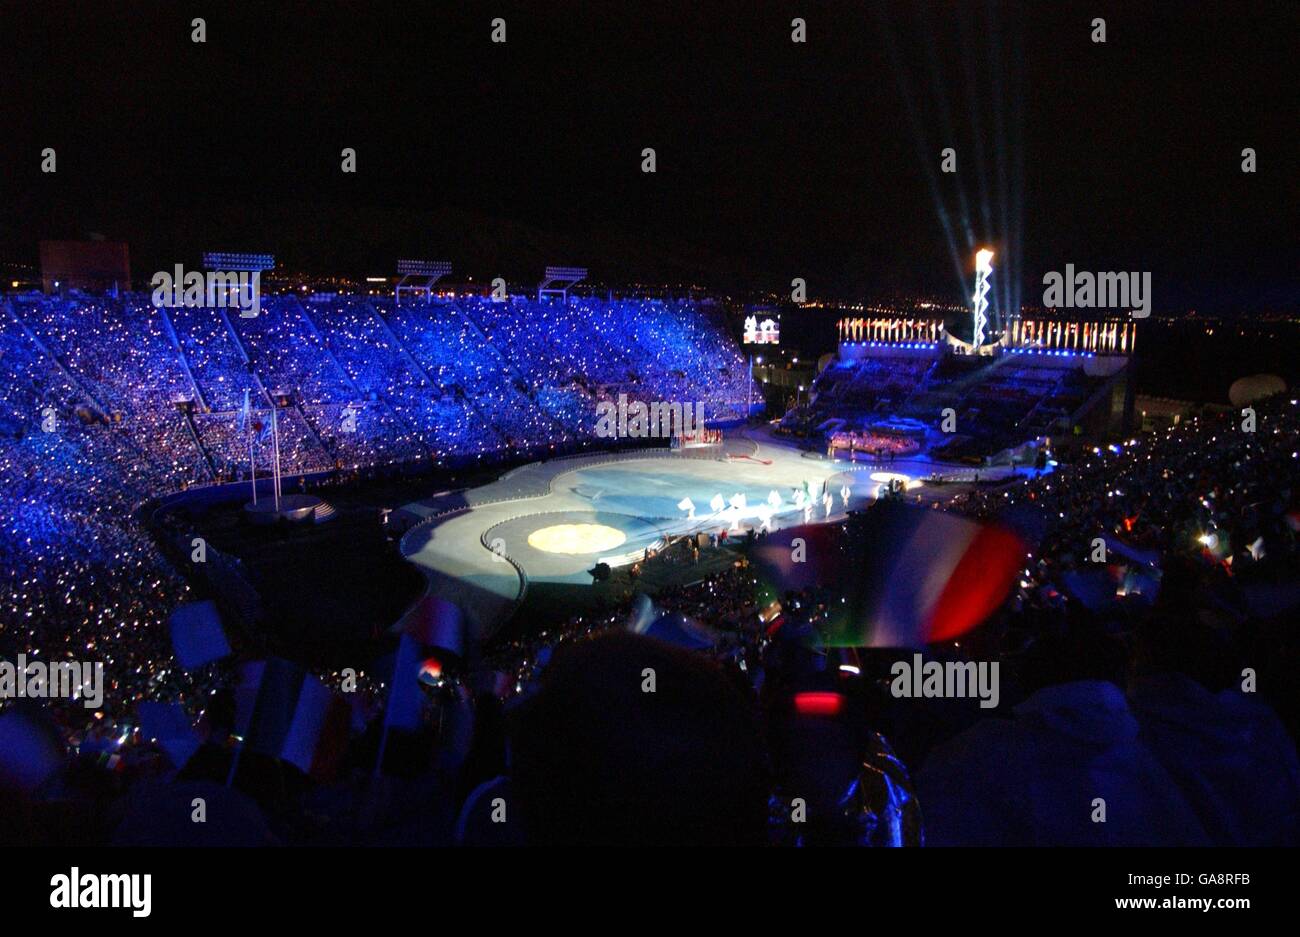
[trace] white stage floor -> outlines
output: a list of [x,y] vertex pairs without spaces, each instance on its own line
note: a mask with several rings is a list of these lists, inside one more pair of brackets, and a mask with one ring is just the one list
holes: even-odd
[[[486,638],[510,615],[527,582],[591,583],[587,570],[599,561],[618,567],[632,562],[667,535],[733,529],[732,537],[763,523],[763,507],[774,490],[781,498],[772,520],[773,528],[843,516],[846,506],[841,489],[849,486],[849,507],[856,508],[874,497],[880,484],[869,476],[884,471],[921,479],[940,467],[923,461],[896,462],[884,467],[808,458],[793,447],[760,431],[727,442],[728,457],[711,459],[674,455],[662,450],[615,456],[595,455],[530,464],[489,485],[456,496],[406,505],[405,510],[429,518],[403,536],[402,553],[425,572],[432,592],[462,604],[475,639]],[[604,552],[560,553],[543,551],[528,543],[529,535],[544,528],[567,524],[598,524],[623,532],[623,542]],[[829,516],[819,501],[808,516],[794,502],[794,491],[806,484],[819,496],[828,489],[834,498]],[[736,495],[744,495],[746,507],[715,512],[709,503],[719,494],[727,503]],[[695,504],[694,520],[677,506],[686,497]]]

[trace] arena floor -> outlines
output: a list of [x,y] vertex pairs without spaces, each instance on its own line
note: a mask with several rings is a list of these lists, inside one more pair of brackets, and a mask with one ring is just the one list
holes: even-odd
[[[679,455],[660,450],[618,455],[594,455],[529,464],[488,485],[465,492],[451,493],[406,505],[404,510],[425,519],[402,538],[402,553],[426,574],[432,592],[462,604],[475,639],[487,637],[508,618],[529,582],[590,584],[589,570],[600,561],[615,566],[630,564],[670,535],[728,530],[737,536],[762,523],[762,506],[774,490],[782,501],[772,518],[772,528],[833,519],[875,497],[885,470],[912,479],[930,476],[940,466],[921,460],[892,463],[888,468],[808,457],[789,444],[760,430],[727,440],[721,456]],[[794,491],[806,484],[819,495],[826,490],[833,496],[829,514],[821,501],[807,513],[794,504]],[[727,503],[737,494],[745,495],[745,508],[714,511],[709,504],[718,495]],[[677,506],[685,497],[696,505],[694,519]]]

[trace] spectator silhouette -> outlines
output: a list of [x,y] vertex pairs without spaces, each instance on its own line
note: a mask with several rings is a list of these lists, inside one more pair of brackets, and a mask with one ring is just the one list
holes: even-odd
[[511,715],[511,785],[529,845],[757,845],[765,840],[768,785],[765,761],[752,705],[714,664],[703,657],[639,635],[616,631],[563,647],[542,675],[538,693]]
[[1052,666],[1037,671],[1047,683],[1013,708],[1009,717],[984,720],[933,750],[918,775],[918,791],[929,845],[1203,845],[1209,841],[1196,815],[1167,771],[1139,737],[1139,725],[1114,677],[1121,659],[1115,646],[1095,631],[1074,628],[1058,641],[1042,641],[1035,655]]

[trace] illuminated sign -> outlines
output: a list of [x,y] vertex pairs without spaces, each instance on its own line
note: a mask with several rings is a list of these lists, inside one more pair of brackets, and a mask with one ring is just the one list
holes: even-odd
[[745,318],[743,342],[747,344],[779,344],[779,322],[771,318],[765,318],[760,322],[756,316],[749,316]]

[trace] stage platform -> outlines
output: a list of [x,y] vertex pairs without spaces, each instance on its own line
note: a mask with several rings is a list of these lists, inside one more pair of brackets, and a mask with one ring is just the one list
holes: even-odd
[[[815,458],[762,428],[728,440],[713,459],[659,449],[612,455],[592,455],[529,464],[484,487],[441,495],[405,505],[401,510],[424,519],[402,537],[401,552],[425,573],[432,593],[461,604],[472,636],[482,641],[508,619],[530,582],[590,584],[589,569],[602,560],[613,567],[630,564],[667,537],[730,530],[733,537],[762,524],[765,503],[774,490],[782,499],[770,521],[773,529],[805,522],[834,520],[874,499],[883,481],[872,474],[895,473],[915,480],[941,471],[971,476],[924,460],[899,460],[888,467]],[[824,490],[833,495],[829,514],[820,500],[807,513],[794,503],[795,490],[807,486],[820,498]],[[726,503],[737,494],[745,495],[745,509],[715,511],[709,504],[719,494]],[[696,506],[694,519],[678,506],[686,497]],[[558,552],[561,548],[592,546],[591,552]],[[581,532],[550,529],[589,525]],[[948,485],[945,497],[958,490]]]
[[306,494],[288,494],[281,496],[278,510],[272,497],[263,497],[255,504],[249,500],[243,507],[249,522],[260,525],[270,525],[280,521],[298,524],[311,522],[320,523],[332,518],[335,512],[332,506],[318,497]]

